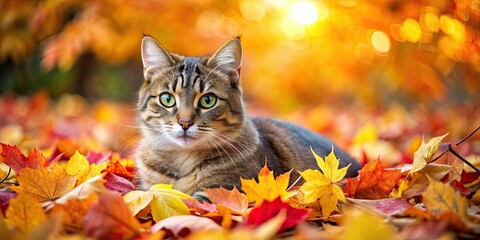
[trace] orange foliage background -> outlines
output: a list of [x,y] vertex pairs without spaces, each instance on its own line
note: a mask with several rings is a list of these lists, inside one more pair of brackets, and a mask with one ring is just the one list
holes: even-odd
[[[0,63],[16,66],[29,61],[35,53],[41,56],[41,65],[44,73],[57,68],[65,72],[76,65],[84,54],[91,54],[103,65],[115,64],[120,66],[139,61],[139,43],[143,33],[153,35],[169,50],[187,55],[200,55],[212,52],[229,38],[241,35],[245,51],[243,80],[246,94],[266,106],[281,111],[289,111],[306,104],[330,103],[342,100],[383,106],[396,101],[412,104],[418,101],[437,101],[466,98],[479,95],[480,49],[479,31],[480,17],[479,1],[475,0],[412,0],[402,1],[390,0],[362,1],[352,0],[324,1],[262,0],[223,1],[207,0],[156,1],[76,0],[24,1],[2,0]],[[141,81],[141,74],[137,74],[135,81]],[[118,78],[118,84],[127,80]]]

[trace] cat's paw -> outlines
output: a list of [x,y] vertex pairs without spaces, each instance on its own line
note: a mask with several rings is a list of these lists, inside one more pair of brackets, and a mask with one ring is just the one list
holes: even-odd
[[195,192],[192,196],[192,197],[200,202],[204,202],[211,203],[211,202],[207,196],[205,192],[201,191],[199,191]]

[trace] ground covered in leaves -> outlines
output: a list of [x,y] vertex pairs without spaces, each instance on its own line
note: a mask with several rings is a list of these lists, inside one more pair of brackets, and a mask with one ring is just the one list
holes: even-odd
[[477,126],[470,124],[480,122],[480,114],[469,106],[444,108],[440,111],[422,115],[419,109],[409,111],[396,106],[387,111],[357,112],[346,109],[333,113],[322,107],[285,116],[289,120],[307,119],[301,123],[333,138],[361,161],[363,166],[358,177],[344,179],[347,168],[341,168],[333,150],[328,156],[318,156],[312,149],[312,157],[318,162],[318,168],[300,172],[305,182],[299,186],[289,186],[290,173],[278,175],[265,167],[259,172],[257,179],[243,179],[239,189],[204,189],[211,203],[200,202],[168,185],[160,183],[145,191],[135,189],[135,166],[132,155],[138,131],[133,120],[135,110],[131,106],[104,102],[90,103],[77,96],[66,95],[54,101],[41,93],[30,97],[14,97],[6,95],[0,98],[0,210],[0,239],[49,238],[65,237],[103,239],[151,239],[174,238],[197,239],[269,239],[277,237],[297,239],[386,239],[465,238],[478,239],[480,235],[480,174],[474,169],[480,167],[480,138]]

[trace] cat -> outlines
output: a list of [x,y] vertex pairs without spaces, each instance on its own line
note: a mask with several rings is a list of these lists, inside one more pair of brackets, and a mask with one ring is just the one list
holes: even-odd
[[323,157],[333,150],[341,162],[340,166],[344,167],[350,164],[347,177],[356,176],[360,166],[355,160],[325,137],[301,127],[284,121],[264,118],[251,118],[246,115],[240,83],[240,73],[242,57],[242,46],[239,38],[230,39],[210,57],[186,57],[166,51],[152,36],[144,36],[141,45],[141,53],[144,70],[144,82],[140,89],[138,105],[142,135],[135,158],[141,188],[147,189],[154,184],[160,183],[173,184],[174,188],[195,196],[202,196],[202,189],[206,188],[223,187],[229,189],[241,187],[240,178],[248,179],[255,178],[265,163],[277,175],[291,170],[291,183],[299,178],[299,171],[319,168],[311,152],[310,147],[318,154]]

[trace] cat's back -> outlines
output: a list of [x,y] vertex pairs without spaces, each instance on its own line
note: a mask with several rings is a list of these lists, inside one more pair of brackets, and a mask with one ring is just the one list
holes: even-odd
[[[323,158],[331,152],[333,146],[335,154],[341,161],[340,166],[342,167],[352,163],[346,177],[356,176],[360,166],[357,162],[344,151],[338,147],[332,142],[323,136],[298,125],[284,121],[275,119],[255,117],[251,119],[259,133],[261,145],[259,147],[259,154],[263,154],[268,158],[277,158],[286,167],[290,167],[296,170],[304,170],[309,168],[314,169],[318,169],[316,162],[310,150],[310,146],[319,155]],[[266,153],[271,152],[271,154]]]

